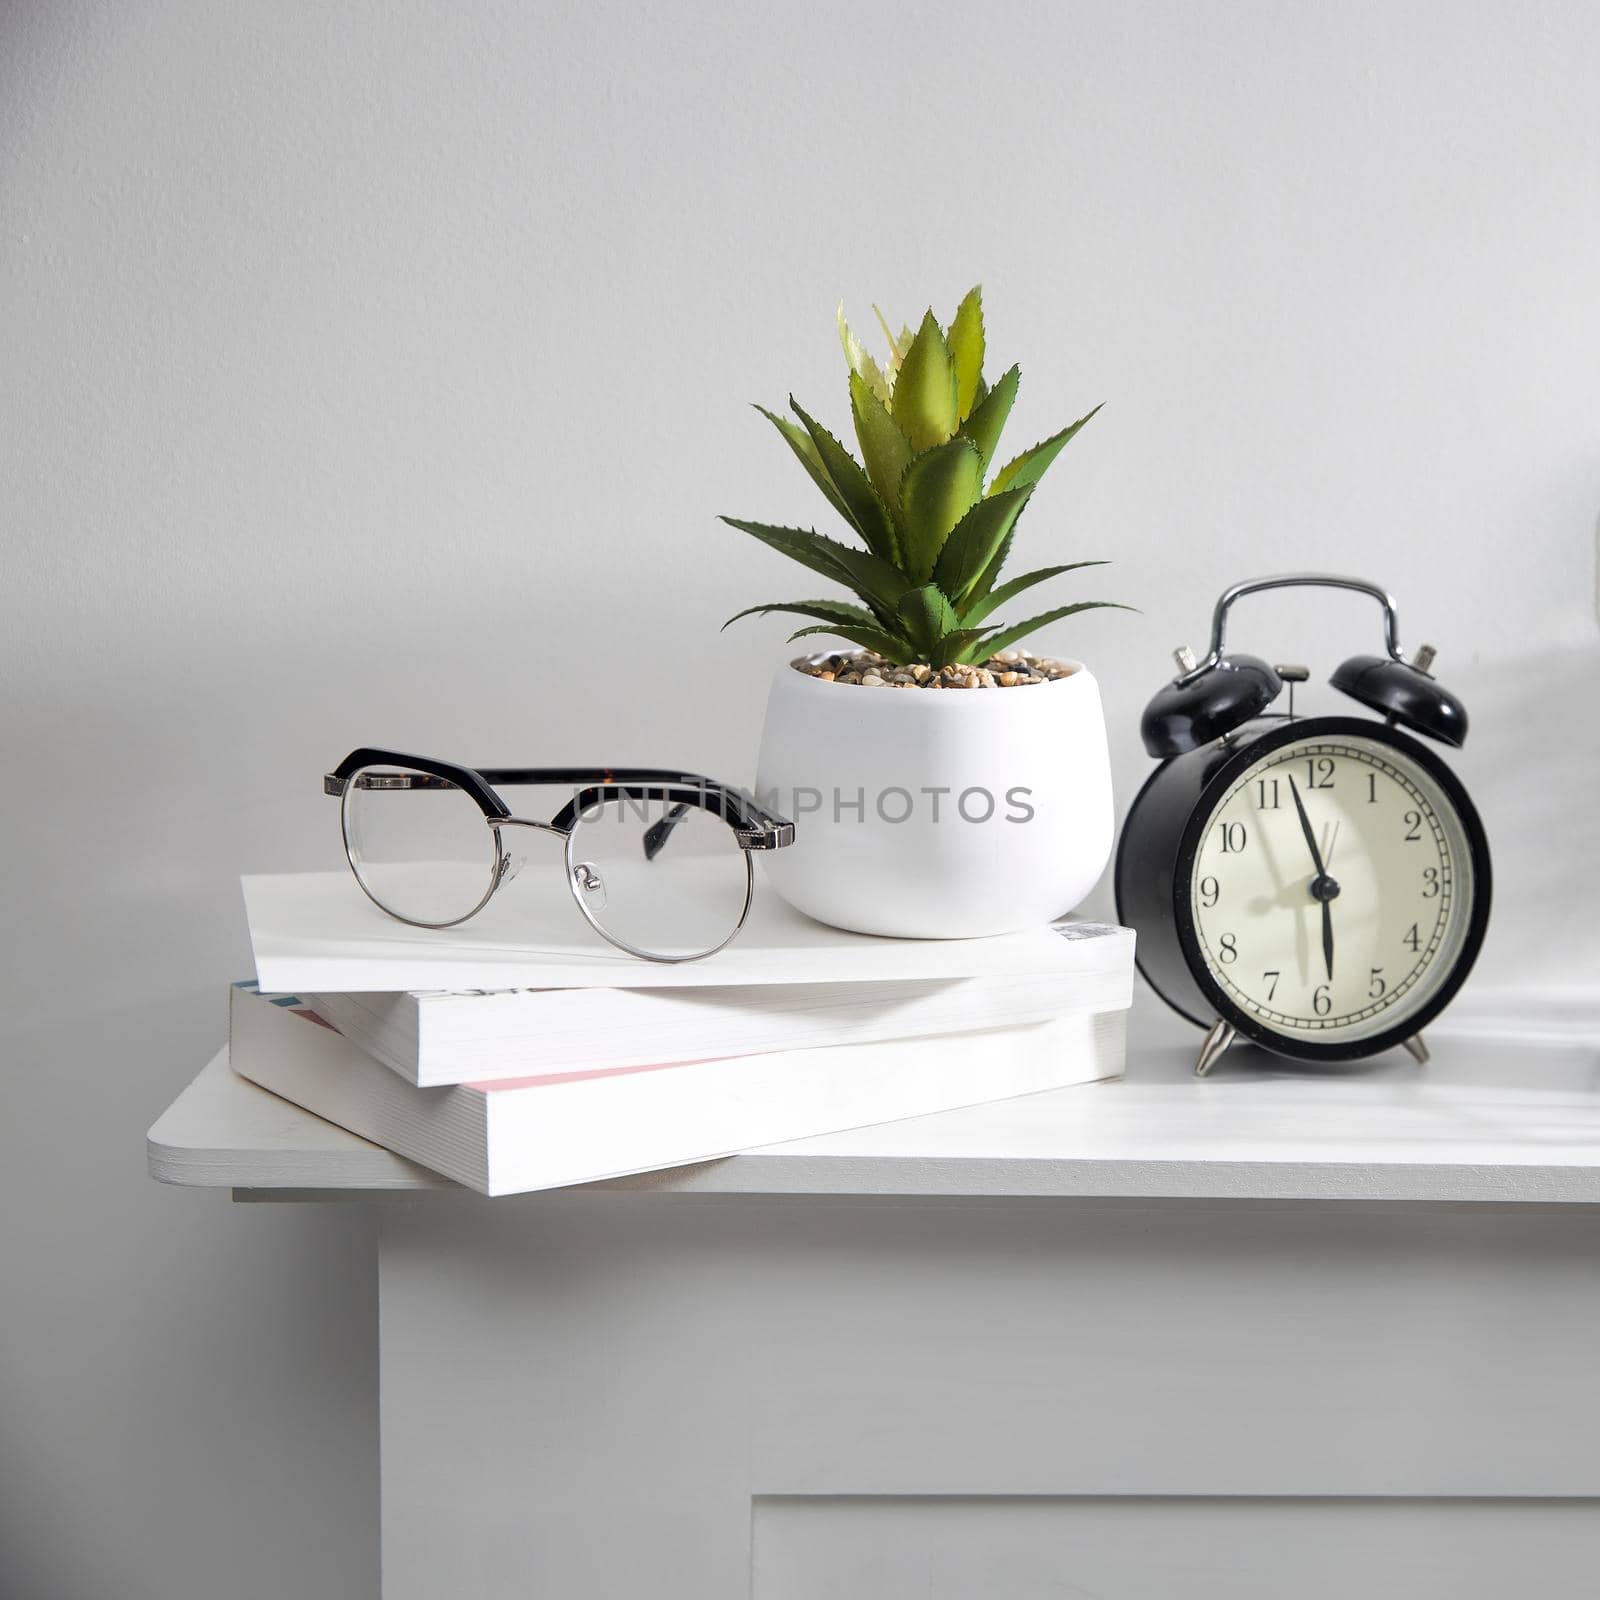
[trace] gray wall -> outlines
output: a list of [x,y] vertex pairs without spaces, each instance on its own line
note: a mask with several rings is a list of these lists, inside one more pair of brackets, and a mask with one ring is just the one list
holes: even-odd
[[[142,1131],[222,1038],[224,982],[249,970],[237,873],[335,864],[335,825],[317,776],[356,741],[385,742],[480,760],[656,760],[748,777],[779,624],[717,625],[745,603],[799,596],[809,581],[712,520],[718,510],[811,523],[815,494],[745,402],[797,396],[844,425],[834,302],[914,313],[984,281],[992,351],[1024,365],[1018,444],[1108,402],[1035,501],[1024,529],[1030,563],[1109,555],[1119,564],[1081,589],[1139,604],[1045,636],[1103,680],[1124,799],[1143,771],[1134,718],[1223,583],[1262,571],[1320,565],[1383,579],[1476,718],[1459,770],[1482,797],[1504,885],[1473,1005],[1593,985],[1596,857],[1594,727],[1600,339],[1600,10],[1574,3],[672,6],[13,0],[0,11],[0,500],[6,854],[0,1191],[0,1592],[191,1600],[373,1594],[376,1504],[369,1224],[357,1210],[250,1207],[156,1188],[142,1177]],[[1239,617],[1238,639],[1319,670],[1376,641],[1376,619],[1354,601],[1278,602]]]

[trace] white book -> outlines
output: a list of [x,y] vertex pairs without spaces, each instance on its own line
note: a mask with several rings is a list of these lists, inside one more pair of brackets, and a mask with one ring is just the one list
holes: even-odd
[[547,884],[519,881],[466,923],[452,928],[417,928],[389,917],[366,897],[349,872],[251,875],[242,880],[258,982],[267,990],[301,994],[585,987],[664,988],[952,979],[998,974],[1068,973],[1086,960],[1052,925],[983,939],[910,940],[851,933],[829,928],[797,913],[765,886],[758,887],[747,924],[729,946],[704,960],[665,965],[636,958],[606,943],[588,926],[556,872]]
[[498,1080],[559,1071],[619,1068],[705,1058],[970,1032],[1049,1019],[1070,1012],[1126,1008],[1132,1000],[1132,933],[1102,924],[1074,924],[1067,970],[948,979],[661,989],[531,989],[496,992],[308,993],[305,1001],[320,1016],[414,1086]]
[[1123,1069],[1126,1011],[1108,1010],[968,1035],[829,1047],[603,1072],[567,1073],[500,1082],[420,1089],[405,1083],[294,999],[236,986],[231,993],[229,1061],[240,1075],[326,1119],[490,1196],[555,1187],[691,1163],[761,1146],[1118,1076]]

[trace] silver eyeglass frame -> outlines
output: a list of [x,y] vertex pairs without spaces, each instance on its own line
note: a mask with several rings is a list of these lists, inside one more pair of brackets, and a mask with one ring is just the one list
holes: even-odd
[[[493,854],[487,865],[487,886],[478,901],[460,916],[438,921],[415,919],[390,907],[366,881],[352,843],[350,811],[353,796],[362,789],[459,788],[482,809],[483,798],[450,778],[431,774],[421,765],[403,773],[369,772],[369,768],[407,767],[415,759],[394,753],[364,750],[352,753],[338,772],[324,776],[323,791],[340,799],[340,834],[347,865],[364,895],[387,916],[406,925],[426,929],[442,929],[462,925],[483,910],[512,874],[513,860],[502,831],[513,826],[550,834],[562,840],[564,873],[568,891],[588,925],[608,944],[635,958],[666,966],[705,959],[727,947],[744,927],[754,901],[753,851],[786,847],[794,840],[793,824],[760,806],[752,797],[686,774],[652,773],[631,786],[662,788],[664,784],[693,785],[740,797],[741,826],[723,811],[708,807],[733,834],[740,851],[744,872],[744,891],[737,919],[720,943],[702,950],[671,955],[639,948],[610,930],[599,920],[580,892],[577,873],[584,864],[574,853],[581,819],[605,803],[604,780],[585,785],[601,791],[584,806],[570,805],[571,823],[486,813],[484,819],[493,839]],[[663,840],[690,805],[680,799],[655,826]],[[479,773],[458,769],[473,778],[496,803],[502,804]],[[626,795],[629,779],[612,779],[608,769],[605,779],[615,783],[618,796]],[[552,769],[551,782],[563,781],[567,769]]]

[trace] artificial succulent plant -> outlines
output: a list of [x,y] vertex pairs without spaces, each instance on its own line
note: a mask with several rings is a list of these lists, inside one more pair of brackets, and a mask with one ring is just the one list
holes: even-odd
[[886,365],[880,368],[850,330],[841,305],[837,324],[849,370],[851,408],[861,461],[790,397],[795,421],[760,407],[863,547],[810,531],[729,517],[721,519],[853,592],[861,604],[822,599],[753,606],[731,618],[782,611],[815,620],[789,637],[837,635],[902,665],[921,661],[936,666],[983,661],[1055,620],[1112,602],[1078,601],[1011,624],[989,618],[1035,584],[1098,561],[1044,567],[999,583],[1023,511],[1047,468],[1100,407],[991,472],[1001,434],[1019,390],[1020,372],[1015,364],[990,388],[983,378],[985,341],[980,288],[972,288],[945,329],[929,309],[916,332],[904,327],[897,338],[877,313],[890,347]]

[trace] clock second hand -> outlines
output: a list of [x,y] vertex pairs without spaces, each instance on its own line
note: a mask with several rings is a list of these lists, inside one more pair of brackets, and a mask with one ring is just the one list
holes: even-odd
[[1315,873],[1310,885],[1310,893],[1321,905],[1323,953],[1329,982],[1333,979],[1334,944],[1331,917],[1331,901],[1339,894],[1339,886],[1327,873],[1315,836],[1297,787],[1291,773],[1287,777],[1303,834],[1312,857]]

